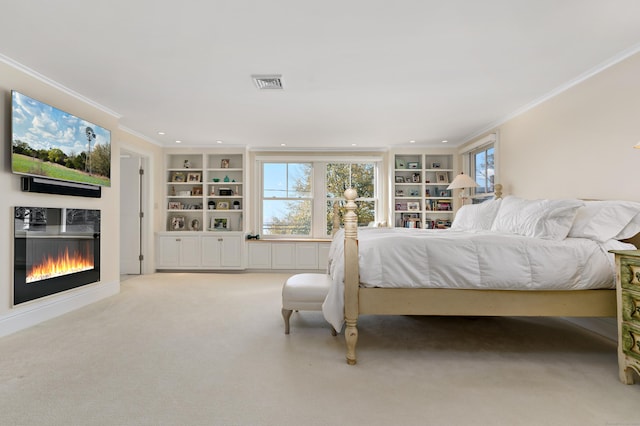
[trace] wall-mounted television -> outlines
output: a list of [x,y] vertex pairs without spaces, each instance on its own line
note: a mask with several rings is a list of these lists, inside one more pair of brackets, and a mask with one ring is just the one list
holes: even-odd
[[12,111],[11,116],[12,150],[11,163],[13,172],[17,174],[40,177],[61,181],[103,186],[110,186],[111,146],[111,135],[109,130],[20,93],[12,90]]

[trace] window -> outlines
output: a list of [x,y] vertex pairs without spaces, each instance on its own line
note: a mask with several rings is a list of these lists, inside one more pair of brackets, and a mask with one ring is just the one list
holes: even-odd
[[463,162],[463,169],[475,180],[478,185],[473,192],[472,201],[475,205],[493,197],[495,180],[499,178],[496,174],[498,159],[496,151],[499,145],[499,138],[497,133],[491,133],[462,148],[459,152]]
[[334,203],[338,203],[340,214],[343,218],[345,211],[344,207],[346,202],[344,196],[344,192],[347,188],[352,187],[357,190],[358,198],[356,212],[358,219],[358,226],[365,226],[376,219],[376,168],[374,163],[339,163],[335,162],[326,164],[326,195],[327,199],[326,210],[326,222],[325,235],[331,234],[333,230],[333,208]]
[[470,173],[474,178],[478,185],[475,189],[475,195],[485,195],[492,194],[494,191],[495,166],[494,161],[494,146],[492,145],[482,147],[470,152],[470,164],[471,168]]
[[261,166],[262,194],[260,201],[261,208],[260,223],[261,234],[266,236],[315,237],[323,238],[331,235],[333,226],[334,202],[338,205],[341,217],[344,213],[344,190],[350,187],[355,188],[359,194],[357,211],[360,226],[376,220],[378,176],[378,161],[345,161],[341,160],[306,162],[269,162],[265,160],[260,162]]
[[310,235],[312,223],[311,209],[313,196],[312,191],[312,163],[263,163],[262,234],[267,235]]

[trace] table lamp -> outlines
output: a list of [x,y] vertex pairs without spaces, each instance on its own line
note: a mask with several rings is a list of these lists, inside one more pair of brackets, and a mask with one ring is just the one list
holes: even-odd
[[447,190],[458,189],[462,190],[459,195],[462,200],[462,205],[464,205],[468,196],[466,188],[471,188],[479,186],[472,178],[462,172],[455,177],[451,183],[447,188]]

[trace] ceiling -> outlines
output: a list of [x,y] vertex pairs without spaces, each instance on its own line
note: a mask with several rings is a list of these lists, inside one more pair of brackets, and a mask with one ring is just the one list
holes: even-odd
[[[217,0],[203,1],[111,0],[102,2],[33,0],[21,1],[0,0],[3,19],[0,28],[0,54],[6,60],[22,65],[120,115],[121,126],[156,143],[167,146],[211,146],[247,146],[257,149],[378,149],[403,146],[441,146],[444,139],[453,147],[462,143],[584,77],[640,50],[640,3],[636,0],[414,0],[330,0],[320,1],[280,0]],[[251,79],[252,74],[281,74],[285,90],[258,90]]]

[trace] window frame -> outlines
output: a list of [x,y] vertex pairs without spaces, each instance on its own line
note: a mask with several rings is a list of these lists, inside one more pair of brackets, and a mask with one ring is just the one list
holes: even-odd
[[343,163],[353,164],[372,163],[374,167],[374,198],[357,198],[357,201],[365,201],[374,202],[375,214],[375,221],[379,222],[383,214],[381,194],[382,186],[381,172],[383,165],[383,157],[360,156],[356,155],[304,157],[283,155],[278,157],[270,156],[256,156],[255,161],[257,183],[254,199],[255,206],[254,227],[260,234],[263,227],[263,201],[272,198],[264,198],[264,163],[271,163],[286,164],[293,163],[311,163],[312,169],[311,182],[312,202],[311,235],[289,235],[271,234],[260,237],[264,239],[289,239],[293,240],[316,239],[330,239],[330,235],[326,225],[327,205],[328,201],[345,201],[344,196],[328,198],[326,184],[326,172],[328,164]]
[[471,176],[475,177],[475,156],[481,152],[485,152],[493,147],[494,173],[493,192],[478,193],[475,188],[472,189],[470,197],[474,204],[482,202],[495,196],[495,184],[499,183],[498,170],[499,161],[498,154],[499,139],[497,133],[491,133],[462,148],[458,153],[462,156],[464,172]]

